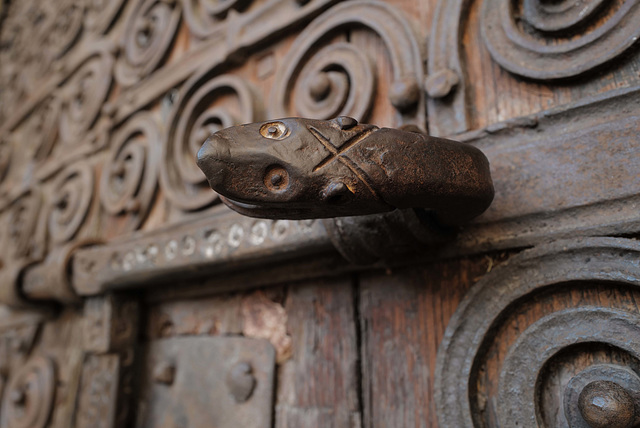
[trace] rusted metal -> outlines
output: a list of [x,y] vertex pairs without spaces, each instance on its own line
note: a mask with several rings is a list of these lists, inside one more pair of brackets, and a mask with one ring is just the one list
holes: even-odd
[[[275,350],[267,340],[238,337],[201,337],[172,338],[152,341],[147,346],[142,378],[140,402],[139,408],[143,412],[138,427],[177,426],[185,424],[193,428],[207,428],[213,426],[223,428],[239,427],[256,428],[270,427],[272,419],[275,369]],[[170,382],[163,368],[161,377],[156,376],[156,367],[174,367]]]
[[330,121],[290,118],[226,128],[210,136],[198,153],[198,164],[205,174],[212,188],[224,197],[223,202],[233,210],[251,217],[302,219],[366,215],[390,211],[397,208],[418,208],[434,210],[438,219],[444,224],[461,224],[485,211],[493,199],[493,188],[487,158],[475,147],[422,134],[359,124],[352,118],[342,116]]

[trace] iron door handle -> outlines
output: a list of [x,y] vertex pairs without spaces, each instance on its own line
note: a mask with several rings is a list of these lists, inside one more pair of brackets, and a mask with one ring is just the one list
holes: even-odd
[[213,190],[219,193],[224,203],[234,210],[246,216],[279,219],[307,219],[366,215],[407,208],[420,208],[434,211],[439,223],[458,226],[488,209],[494,195],[488,160],[480,150],[468,144],[432,137],[425,134],[358,123],[355,119],[343,116],[327,121],[298,118],[289,118],[229,127],[211,135],[199,151],[197,161]]

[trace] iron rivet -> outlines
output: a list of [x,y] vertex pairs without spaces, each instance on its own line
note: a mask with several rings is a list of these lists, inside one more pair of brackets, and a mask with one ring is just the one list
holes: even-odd
[[176,366],[166,361],[160,361],[155,367],[153,371],[153,378],[155,382],[167,385],[172,385],[174,381],[176,369]]
[[246,362],[240,362],[232,368],[227,377],[227,385],[231,394],[237,403],[242,403],[247,401],[251,396],[256,384],[256,380],[252,373],[252,368],[250,364]]
[[635,408],[633,399],[626,390],[616,383],[602,380],[592,382],[586,385],[580,394],[578,402],[579,409],[582,416],[591,428],[629,428],[634,425],[635,413]]

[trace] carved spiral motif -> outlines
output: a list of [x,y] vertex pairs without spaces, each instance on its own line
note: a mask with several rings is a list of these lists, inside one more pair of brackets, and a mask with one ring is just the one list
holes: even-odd
[[58,135],[60,104],[57,98],[49,98],[41,103],[37,109],[33,112],[27,122],[26,129],[25,141],[33,151],[32,158],[38,161],[43,161],[51,154]]
[[54,364],[49,358],[37,357],[27,362],[10,380],[4,398],[4,408],[8,428],[46,428],[53,408],[56,382]]
[[6,178],[8,174],[11,163],[12,151],[12,144],[7,141],[3,139],[0,139],[0,183],[2,183]]
[[129,86],[134,84],[157,68],[166,55],[173,42],[180,18],[180,9],[175,2],[163,0],[145,0],[140,5],[127,23],[124,38],[123,54],[116,66],[115,72],[117,81],[124,86]]
[[223,19],[231,9],[239,9],[245,6],[251,0],[182,0],[185,19],[191,32],[196,36],[201,38],[205,38],[211,35],[220,27],[216,25]]
[[615,58],[631,47],[640,37],[640,0],[618,0],[607,2],[603,0],[559,0],[555,1],[535,0],[524,0],[518,3],[511,0],[484,0],[481,27],[484,40],[492,56],[502,67],[516,74],[536,79],[560,79],[578,75],[593,69]]
[[14,64],[9,63],[5,68],[3,65],[2,74],[3,72],[2,83],[0,87],[0,98],[2,101],[0,104],[0,119],[4,119],[10,117],[18,106],[20,101],[28,92],[27,90],[28,86],[27,77],[23,74],[20,73],[19,68]]
[[580,25],[588,23],[592,16],[603,4],[605,0],[590,0],[586,1],[566,0],[556,1],[524,0],[521,18],[530,25],[538,30],[545,32],[556,32],[568,30]]
[[[487,275],[471,290],[454,315],[447,329],[437,359],[435,392],[441,427],[479,426],[522,427],[631,427],[640,423],[640,415],[635,414],[632,403],[640,401],[640,314],[634,304],[624,304],[637,298],[640,284],[640,245],[635,241],[610,238],[591,238],[558,242],[527,251],[511,259]],[[603,297],[618,295],[607,302]]]
[[37,46],[39,52],[46,52],[51,56],[51,60],[59,58],[69,51],[70,48],[74,45],[78,38],[82,29],[84,11],[82,6],[75,0],[65,0],[54,2],[43,2],[46,7],[46,20],[43,27],[41,44]]
[[100,194],[102,205],[106,211],[113,215],[119,215],[130,212],[136,219],[136,227],[143,221],[149,209],[157,187],[157,177],[161,146],[161,135],[157,125],[151,115],[143,112],[129,120],[125,126],[117,133],[112,144],[109,158],[103,168],[100,185]]
[[9,239],[14,245],[14,255],[17,257],[25,257],[33,253],[33,249],[38,221],[42,203],[41,195],[33,190],[19,197],[9,208],[8,235]]
[[224,75],[208,81],[206,73],[187,82],[172,113],[171,124],[164,147],[161,172],[161,183],[169,200],[183,210],[194,210],[207,206],[217,200],[217,196],[207,185],[205,176],[195,163],[196,154],[210,134],[226,127],[257,120],[257,108],[253,93],[246,82],[239,77]]
[[111,73],[113,61],[112,57],[105,53],[90,57],[77,69],[64,87],[64,99],[60,116],[60,135],[63,142],[70,144],[77,143],[95,123],[111,87]]
[[302,32],[283,61],[284,70],[277,74],[270,97],[270,115],[274,117],[301,116],[319,119],[328,119],[341,115],[350,116],[363,121],[371,110],[376,88],[375,62],[360,49],[346,42],[340,42],[321,48],[321,44],[328,34],[334,34],[340,30],[363,27],[374,32],[381,38],[388,50],[394,80],[390,86],[389,97],[391,104],[401,113],[403,122],[422,125],[421,114],[423,107],[420,83],[423,75],[420,51],[409,25],[391,6],[376,2],[352,1],[338,5],[319,17]]
[[323,48],[303,67],[300,73],[303,77],[297,80],[294,85],[295,98],[294,102],[296,115],[303,117],[309,117],[327,119],[343,115],[358,118],[366,117],[371,107],[375,88],[375,71],[369,58],[362,52],[352,45],[345,43],[338,43]]
[[106,32],[111,26],[113,22],[122,8],[124,1],[122,0],[86,0],[85,25],[86,29],[95,33],[101,34]]
[[52,239],[55,243],[65,243],[74,237],[80,228],[88,214],[92,199],[94,187],[94,175],[91,166],[82,161],[62,172],[53,183],[53,191],[51,209],[49,216],[49,232]]

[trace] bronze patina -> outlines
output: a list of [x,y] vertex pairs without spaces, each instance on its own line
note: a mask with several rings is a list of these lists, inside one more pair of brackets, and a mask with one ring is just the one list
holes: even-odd
[[360,124],[353,118],[342,116],[328,121],[297,118],[289,118],[236,126],[219,131],[209,137],[199,152],[197,161],[213,189],[220,194],[226,205],[243,215],[268,218],[303,219],[366,215],[407,208],[433,209],[441,223],[453,225],[465,222],[485,211],[493,200],[494,192],[487,158],[479,149],[467,144],[433,137],[420,133]]

